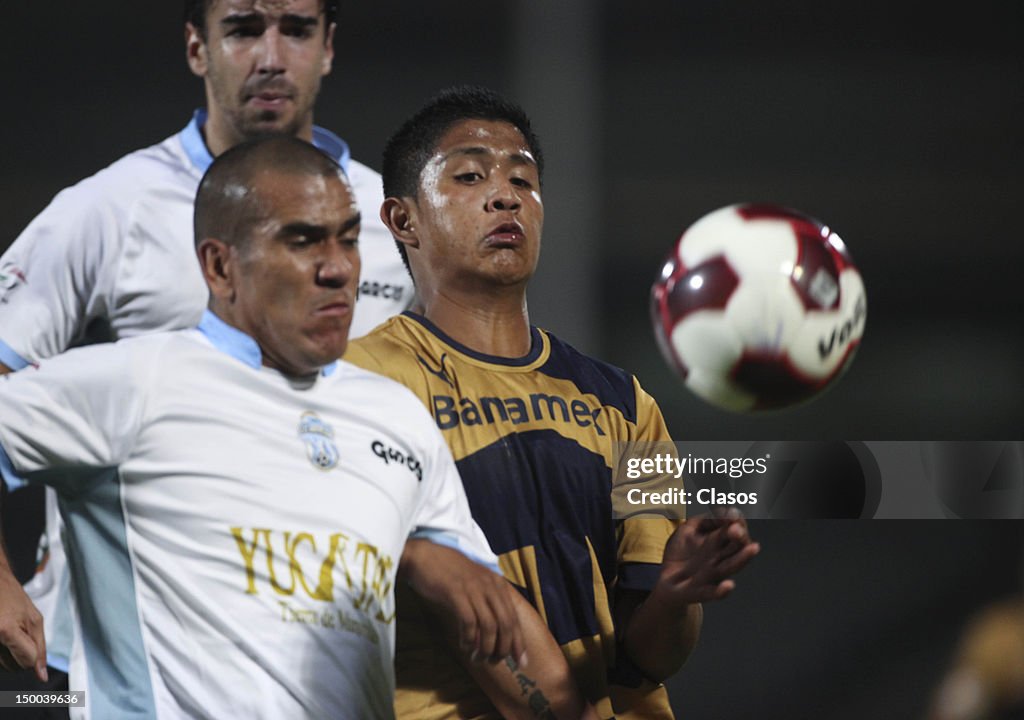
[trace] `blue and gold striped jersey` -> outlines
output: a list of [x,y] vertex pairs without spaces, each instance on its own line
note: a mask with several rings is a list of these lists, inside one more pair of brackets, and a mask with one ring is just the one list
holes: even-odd
[[[613,715],[609,696],[618,693],[608,680],[615,663],[615,632],[610,604],[615,586],[644,590],[652,588],[673,523],[660,519],[613,520],[610,490],[616,443],[639,440],[666,441],[670,438],[659,408],[631,374],[587,356],[542,329],[532,328],[531,351],[516,359],[487,356],[462,346],[420,315],[405,312],[350,345],[344,359],[397,380],[414,391],[432,414],[455,458],[474,515],[498,557],[503,572],[537,608],[566,655],[582,690],[605,718]],[[426,620],[410,598],[399,599],[397,670],[399,686],[396,707],[400,718],[448,718],[457,704],[459,717],[487,717],[486,702],[470,699],[477,691],[461,667],[443,668],[437,659],[447,654],[422,627]],[[663,687],[645,694],[643,717],[672,717]],[[617,718],[631,717],[616,701]]]

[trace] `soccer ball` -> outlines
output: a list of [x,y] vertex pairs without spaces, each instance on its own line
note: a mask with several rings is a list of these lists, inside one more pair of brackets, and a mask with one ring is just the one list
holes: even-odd
[[866,297],[863,282],[841,238],[826,225],[795,210],[767,204],[739,204],[718,209],[699,219],[680,236],[651,289],[651,314],[661,352],[695,394],[713,405],[736,412],[778,409],[805,402],[825,389],[848,367],[863,335],[866,318]]

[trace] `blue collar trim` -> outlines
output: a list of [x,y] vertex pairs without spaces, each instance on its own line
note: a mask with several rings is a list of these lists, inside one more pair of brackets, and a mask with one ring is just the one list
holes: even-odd
[[[204,313],[197,327],[200,332],[204,334],[217,349],[254,369],[259,370],[262,365],[262,353],[258,344],[252,337],[221,319],[207,308]],[[320,374],[325,377],[332,375],[339,368],[339,362],[335,361],[322,368]]]
[[[202,128],[205,124],[207,117],[207,111],[201,108],[195,110],[189,123],[180,133],[182,145],[193,166],[201,173],[205,173],[212,162],[213,158],[206,145],[202,133]],[[347,176],[349,172],[349,164],[351,157],[350,149],[346,142],[333,133],[318,126],[313,126],[313,144],[337,161]]]
[[240,330],[226,323],[209,310],[205,310],[198,326],[199,331],[203,333],[218,350],[240,361],[254,369],[259,369],[262,365],[262,352],[254,339]]

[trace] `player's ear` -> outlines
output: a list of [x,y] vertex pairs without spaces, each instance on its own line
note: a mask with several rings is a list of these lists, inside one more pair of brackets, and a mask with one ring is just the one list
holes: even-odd
[[235,262],[236,256],[231,245],[215,238],[204,238],[197,246],[196,250],[202,272],[212,298],[227,302],[233,301],[235,294]]
[[201,30],[188,21],[185,25],[185,30],[186,56],[189,67],[194,74],[200,77],[205,77],[208,67],[207,47]]
[[389,196],[383,202],[380,213],[382,221],[390,230],[395,239],[410,247],[419,247],[419,242],[414,223],[414,209],[410,207],[406,200]]
[[332,23],[325,29],[325,50],[321,68],[321,75],[326,76],[331,72],[334,54],[333,43],[334,34],[337,26],[336,23]]

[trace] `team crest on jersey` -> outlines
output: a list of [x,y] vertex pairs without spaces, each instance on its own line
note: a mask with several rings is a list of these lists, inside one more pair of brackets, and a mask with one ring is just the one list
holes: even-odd
[[25,283],[25,277],[22,271],[12,264],[8,263],[0,267],[0,302],[5,301],[7,296],[20,284]]
[[320,419],[314,412],[304,412],[300,418],[299,435],[305,444],[307,456],[314,467],[323,470],[329,470],[335,467],[339,459],[339,452],[334,442],[334,432],[332,426]]

